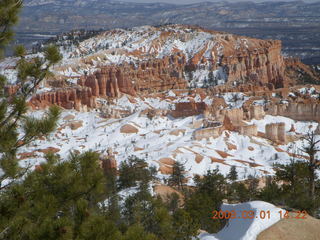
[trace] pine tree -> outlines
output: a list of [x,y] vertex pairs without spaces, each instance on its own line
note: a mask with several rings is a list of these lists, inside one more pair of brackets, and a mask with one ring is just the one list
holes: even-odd
[[180,196],[176,193],[175,192],[167,196],[167,207],[170,212],[173,213],[179,209],[179,206]]
[[183,189],[183,186],[186,178],[185,175],[185,168],[183,164],[179,162],[175,162],[172,169],[172,173],[169,179],[169,185],[174,186],[178,186],[179,189]]
[[[312,200],[309,194],[309,189],[310,191],[309,185],[310,181],[309,176],[309,167],[307,162],[303,161],[299,161],[292,159],[290,163],[285,165],[286,164],[276,164],[276,181],[286,183],[281,185],[281,197],[286,205],[290,207],[308,211],[312,214],[316,206]],[[318,188],[315,195],[319,198],[319,190]],[[319,201],[318,206],[319,208]]]
[[233,182],[237,180],[238,178],[238,174],[235,166],[231,166],[230,171],[227,176],[228,179]]
[[188,212],[182,209],[179,209],[174,213],[173,218],[174,239],[175,240],[191,240],[198,235],[198,231],[200,227],[192,218]]
[[267,182],[265,187],[261,189],[258,196],[259,198],[260,199],[267,202],[271,202],[275,204],[280,205],[282,202],[281,195],[281,190],[276,181],[270,177],[270,178],[267,179]]
[[152,180],[155,178],[156,169],[153,167],[148,167],[148,165],[145,160],[136,157],[136,156],[132,156],[127,160],[122,162],[119,167],[119,172],[118,187],[120,190],[123,189],[137,186],[137,184],[143,185],[147,184]]
[[[38,119],[33,117],[27,116],[27,100],[35,91],[39,85],[50,73],[49,68],[60,60],[61,56],[56,48],[52,46],[47,47],[44,51],[44,58],[37,57],[32,59],[25,59],[26,51],[22,46],[16,46],[15,53],[19,60],[17,63],[17,80],[16,84],[18,88],[15,93],[10,93],[6,90],[7,80],[5,76],[0,75],[0,166],[3,172],[0,178],[0,190],[10,185],[2,183],[7,182],[12,183],[23,176],[29,170],[20,168],[16,155],[19,148],[30,143],[40,137],[46,136],[55,129],[60,112],[57,107],[51,107],[44,118]],[[0,2],[0,51],[3,51],[12,38],[13,34],[12,27],[17,21],[17,16],[22,5],[22,1],[14,0],[6,0]],[[18,128],[22,129],[22,134],[18,134]]]
[[4,50],[8,44],[9,44],[13,37],[14,33],[13,34],[13,29],[14,25],[18,22],[18,15],[21,9],[23,1],[21,0],[2,0],[0,3],[0,55],[0,59],[3,54]]
[[[71,154],[69,161],[61,161],[58,157],[51,154],[47,156],[47,161],[41,165],[38,169],[28,174],[24,180],[13,184],[10,188],[3,190],[0,195],[0,232],[4,237],[4,239],[76,239],[82,235],[90,236],[94,236],[95,232],[87,233],[87,231],[94,231],[88,226],[94,226],[94,222],[103,220],[97,216],[102,216],[101,212],[98,207],[98,203],[104,199],[105,193],[105,181],[101,167],[100,169],[98,154],[93,152],[88,152],[80,155]],[[113,227],[108,222],[96,226],[96,228],[101,227],[101,232]]]
[[304,136],[304,139],[307,143],[301,150],[309,156],[308,169],[309,167],[309,195],[312,200],[312,202],[315,202],[316,197],[315,190],[317,176],[316,175],[316,170],[320,168],[320,161],[316,156],[317,153],[320,152],[320,139],[316,140],[316,134],[313,132],[309,132],[305,138]]
[[157,240],[157,238],[154,234],[146,233],[141,225],[137,224],[130,226],[126,233],[125,234],[123,240]]
[[186,199],[185,208],[192,218],[196,223],[200,224],[200,228],[207,231],[211,233],[217,232],[222,226],[223,222],[219,220],[215,220],[211,219],[212,215],[212,211],[219,210],[222,203],[222,201],[225,197],[226,181],[223,175],[219,173],[219,169],[214,169],[216,170],[208,171],[202,178],[195,176],[194,181],[196,184],[196,190]]
[[248,190],[250,194],[250,200],[254,200],[257,196],[258,192],[259,179],[252,175],[249,175],[248,178]]

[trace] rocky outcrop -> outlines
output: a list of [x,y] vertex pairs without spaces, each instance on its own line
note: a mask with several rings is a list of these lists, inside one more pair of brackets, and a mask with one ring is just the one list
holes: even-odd
[[286,141],[285,123],[281,122],[283,123],[275,123],[267,124],[265,127],[265,137],[270,140],[276,143],[285,143]]
[[[110,58],[110,54],[114,55],[112,62],[119,57],[118,63],[112,63],[102,60],[103,56],[96,53],[82,57],[81,63],[90,68],[94,66],[97,71],[91,74],[82,76],[77,82],[81,87],[91,89],[89,100],[81,99],[81,104],[90,107],[95,107],[95,98],[100,97],[118,98],[122,94],[137,95],[149,93],[166,91],[172,89],[184,89],[188,88],[189,74],[194,75],[195,71],[205,70],[215,74],[213,78],[224,79],[229,87],[234,87],[233,82],[243,83],[243,90],[255,91],[254,87],[264,88],[268,90],[285,86],[286,82],[284,60],[281,54],[281,41],[261,40],[212,31],[190,26],[175,25],[161,28],[148,28],[141,30],[151,37],[144,40],[150,45],[136,48],[134,43],[125,43],[124,47],[113,51],[107,50],[100,54],[106,54],[105,60]],[[76,101],[68,100],[68,94],[64,92],[66,96],[62,102],[53,100],[49,102],[68,108],[76,107]],[[213,38],[203,37],[203,44],[187,50],[195,37],[202,34],[210,36]],[[105,34],[114,37],[122,31],[106,32]],[[152,40],[157,31],[162,31],[161,38]],[[172,48],[172,40],[182,41],[180,45]],[[253,112],[256,117],[261,118],[261,113]],[[56,85],[51,82],[51,86],[61,86],[61,84]],[[121,60],[129,58],[131,62]],[[193,81],[198,81],[195,76]],[[67,64],[64,68],[69,69]],[[248,87],[251,83],[253,87]]]
[[110,174],[110,170],[117,170],[117,162],[113,153],[112,149],[110,147],[107,151],[107,154],[105,155],[100,156],[100,160],[102,169],[103,169],[106,174]]
[[299,59],[295,58],[286,58],[285,61],[285,72],[288,77],[290,80],[300,84],[319,84],[320,82],[320,72],[314,69],[310,66],[302,63]]
[[291,102],[287,104],[273,104],[269,106],[268,105],[268,109],[267,113],[274,116],[278,115],[283,116],[294,119],[294,120],[303,121],[315,121],[320,122],[320,105],[315,103],[299,103]]
[[242,108],[236,108],[232,109],[228,109],[224,110],[221,111],[221,115],[225,116],[225,117],[227,116],[234,125],[241,125],[243,120],[244,120],[244,113]]
[[259,120],[263,119],[265,115],[264,107],[261,105],[251,105],[250,108],[250,119],[254,119]]
[[78,87],[76,88],[58,89],[54,91],[39,93],[32,97],[29,103],[34,108],[44,108],[53,104],[60,106],[67,109],[75,109],[79,111],[87,109],[86,107],[92,108],[96,106],[95,96],[93,96],[91,88],[87,87]]
[[256,125],[243,125],[245,126],[241,126],[237,127],[237,131],[242,135],[251,136],[257,136],[258,134],[258,130]]
[[137,65],[125,63],[121,65],[113,65],[101,67],[98,71],[91,75],[83,77],[79,80],[79,85],[91,87],[93,96],[100,96],[119,97],[122,92],[130,95],[134,95],[140,93],[158,92],[170,89],[183,89],[187,87],[187,83],[183,76],[184,67],[186,62],[184,55],[179,54],[177,55],[166,56],[162,59],[155,59],[145,62],[138,63]]
[[176,118],[192,116],[203,114],[207,108],[207,107],[206,103],[202,102],[181,102],[175,104],[175,110],[172,110],[169,114],[174,117]]
[[224,127],[222,126],[218,127],[212,127],[200,129],[193,132],[193,139],[196,140],[208,139],[212,137],[214,138],[218,138],[222,133],[224,129]]
[[[247,46],[242,47],[235,51],[226,44],[222,63],[228,70],[228,81],[237,81],[241,80],[244,81],[259,82],[265,84],[271,83],[277,88],[284,86],[285,75],[284,73],[285,67],[284,60],[281,54],[281,41],[263,41],[255,39],[247,39]],[[237,39],[240,43],[243,40]],[[245,46],[246,42],[242,42]]]
[[127,124],[123,125],[120,129],[121,134],[122,133],[129,134],[138,133],[139,131],[136,127],[129,124]]

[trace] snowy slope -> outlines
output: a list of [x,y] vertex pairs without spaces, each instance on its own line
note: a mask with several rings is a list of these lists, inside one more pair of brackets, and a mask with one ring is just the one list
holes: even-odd
[[[101,117],[99,111],[86,112],[64,111],[60,120],[58,130],[51,136],[49,141],[43,140],[38,140],[32,145],[22,149],[20,153],[27,153],[34,152],[34,157],[30,158],[23,164],[37,164],[43,160],[43,154],[39,150],[51,147],[58,149],[61,156],[65,159],[71,150],[83,151],[94,150],[104,154],[109,147],[113,149],[118,164],[132,155],[145,159],[148,163],[159,168],[163,165],[160,160],[166,158],[183,163],[188,171],[190,179],[189,184],[193,184],[191,178],[196,174],[203,174],[208,170],[218,167],[223,174],[227,174],[232,166],[236,166],[240,178],[247,178],[249,174],[262,177],[266,174],[273,174],[273,164],[279,162],[285,163],[290,160],[290,149],[292,142],[282,146],[275,146],[268,140],[264,138],[243,136],[235,132],[225,131],[220,137],[198,141],[193,139],[193,134],[197,129],[192,123],[203,119],[203,115],[175,119],[170,116],[157,115],[151,119],[141,112],[146,109],[152,109],[167,110],[174,107],[174,102],[185,101],[190,97],[172,98],[175,93],[169,92],[166,99],[154,98],[135,98],[124,96],[116,101],[109,107],[115,110],[125,110],[129,112],[126,116],[116,119],[106,119]],[[317,127],[317,123],[294,121],[288,118],[267,115],[263,120],[253,120],[262,131],[267,123],[282,121],[287,123],[287,132],[293,122],[294,122],[298,132],[303,132],[311,126],[313,129]],[[137,133],[121,133],[121,128],[128,124],[137,129]],[[82,121],[82,126],[75,130],[70,129],[69,123]],[[70,114],[74,116],[74,120],[65,120]],[[301,140],[295,142],[298,147],[303,145]],[[159,177],[169,177],[159,171]],[[40,115],[42,111],[38,111],[31,114]],[[208,96],[205,101],[213,102]],[[229,148],[230,144],[236,148]],[[196,100],[201,97],[195,97]]]

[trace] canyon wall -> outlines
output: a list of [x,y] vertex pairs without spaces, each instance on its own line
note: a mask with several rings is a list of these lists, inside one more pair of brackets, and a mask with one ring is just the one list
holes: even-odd
[[45,92],[34,95],[29,101],[29,105],[34,108],[44,108],[53,104],[60,106],[66,109],[75,109],[79,111],[83,110],[88,107],[93,109],[96,105],[95,97],[92,93],[92,89],[88,87],[74,87],[76,88],[71,88],[57,89],[53,91]]
[[[229,34],[227,41],[222,35],[216,40],[223,48],[223,56],[215,45],[211,50],[211,58],[208,59],[206,53],[208,46],[206,45],[196,53],[188,61],[185,53],[179,50],[166,56],[159,58],[149,56],[150,60],[144,60],[128,63],[114,64],[103,66],[99,66],[97,71],[91,74],[80,77],[78,81],[78,86],[90,88],[92,99],[99,97],[108,97],[117,98],[124,94],[128,94],[133,96],[140,94],[159,92],[175,89],[187,89],[188,83],[185,77],[188,71],[194,72],[203,68],[203,63],[210,61],[211,70],[223,69],[227,77],[227,82],[231,83],[235,81],[245,83],[254,83],[255,85],[268,86],[267,89],[278,88],[284,86],[284,60],[280,53],[282,44],[278,41],[268,41],[253,39],[248,39],[248,47],[239,44],[239,47],[235,49],[239,41],[242,41],[240,37]],[[69,107],[70,103],[63,103],[50,101],[62,106],[66,105]],[[90,107],[95,104],[86,104],[84,100],[80,102]],[[259,119],[262,114],[256,114]],[[38,96],[37,98],[43,98]]]
[[280,122],[282,123],[275,123],[267,124],[265,127],[265,133],[266,138],[276,143],[281,142],[281,143],[285,143],[286,141],[285,124],[286,123]]
[[283,116],[294,119],[294,120],[303,121],[315,121],[320,122],[320,105],[316,103],[299,103],[291,102],[287,104],[273,104],[269,106],[268,105],[268,109],[267,114],[274,115],[274,116],[278,115]]
[[263,41],[255,39],[249,39],[247,44],[249,47],[241,47],[237,50],[233,50],[227,47],[226,47],[224,51],[224,55],[222,61],[222,66],[225,66],[228,70],[228,81],[237,81],[242,80],[245,82],[247,81],[265,84],[271,83],[275,88],[279,88],[284,86],[285,74],[285,66],[284,59],[281,54],[281,41],[272,41],[274,40]]
[[78,84],[82,86],[86,86],[91,88],[94,96],[109,97],[119,97],[123,93],[131,95],[135,95],[138,93],[147,93],[158,92],[173,89],[187,89],[187,83],[183,76],[184,68],[186,61],[184,55],[176,54],[178,55],[167,56],[162,59],[155,59],[145,62],[141,62],[137,64],[132,64],[124,63],[120,65],[111,65],[102,67],[92,75],[86,76],[81,78]]

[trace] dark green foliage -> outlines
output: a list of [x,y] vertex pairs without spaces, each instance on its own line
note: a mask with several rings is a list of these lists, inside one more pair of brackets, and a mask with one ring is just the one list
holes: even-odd
[[[0,179],[0,183],[6,179],[10,178],[14,181],[23,175],[27,169],[22,169],[18,167],[18,161],[16,157],[16,154],[19,148],[30,143],[40,137],[46,136],[54,130],[60,114],[59,108],[54,106],[50,108],[46,115],[43,118],[39,119],[32,117],[26,115],[27,111],[27,100],[34,92],[39,85],[49,73],[49,67],[53,64],[60,60],[61,57],[56,48],[51,47],[50,54],[46,54],[48,58],[52,58],[51,54],[55,55],[52,61],[47,59],[43,59],[37,58],[29,60],[24,59],[25,51],[21,45],[16,48],[16,53],[20,58],[17,65],[18,73],[18,80],[17,84],[21,87],[14,93],[9,96],[5,90],[6,80],[4,76],[0,76],[0,152],[3,153],[0,159],[0,166],[4,172]],[[18,136],[17,129],[20,127],[22,131],[22,135]]]
[[172,239],[177,240],[191,240],[198,235],[198,231],[200,227],[193,219],[188,212],[182,209],[178,209],[173,215],[173,228],[175,232],[174,238]]
[[[68,161],[61,162],[56,156],[48,155],[46,163],[41,164],[39,169],[30,173],[23,182],[15,184],[1,192],[0,199],[0,210],[1,218],[0,227],[1,231],[9,227],[9,231],[6,234],[6,239],[75,239],[82,234],[90,234],[83,232],[96,221],[102,221],[95,215],[100,213],[97,208],[97,203],[102,200],[105,192],[105,181],[102,170],[99,165],[98,155],[92,152],[88,152],[81,155],[77,155],[73,154]],[[112,228],[107,222],[100,225],[102,230]]]
[[120,231],[118,229],[115,224],[111,221],[106,220],[104,217],[100,216],[93,216],[88,218],[88,220],[84,222],[81,226],[79,235],[77,239],[78,240],[82,239],[93,240],[121,240],[122,238]]
[[218,220],[215,220],[211,219],[212,215],[212,211],[217,210],[219,210],[222,200],[222,198],[219,202],[214,199],[212,194],[206,193],[197,192],[193,194],[192,194],[190,198],[187,200],[186,205],[186,210],[190,215],[191,217],[195,222],[196,223],[200,225],[200,229],[202,229],[212,233],[218,232],[221,228],[223,223]]
[[18,22],[18,15],[22,6],[22,0],[1,0],[0,3],[0,59],[3,54],[3,52],[5,48],[12,39],[12,38],[14,34],[12,29],[14,25]]
[[231,181],[236,181],[238,178],[238,172],[237,174],[236,168],[235,166],[231,166],[230,171],[227,176],[227,178]]
[[262,201],[272,202],[278,205],[282,204],[281,194],[281,190],[275,180],[269,179],[267,182],[266,186],[260,191],[259,195],[259,199],[264,200]]
[[173,166],[172,173],[169,179],[169,185],[173,186],[177,186],[180,189],[182,189],[185,181],[186,180],[185,173],[185,168],[183,164],[179,162],[176,161]]
[[129,228],[125,234],[123,240],[157,240],[156,236],[152,234],[148,233],[145,232],[143,227],[141,225],[137,224],[130,226]]
[[54,45],[51,45],[47,46],[44,50],[45,59],[48,60],[48,61],[50,65],[58,63],[61,59],[61,55],[60,54],[57,50],[57,49]]
[[285,204],[291,207],[303,210],[312,211],[312,201],[309,195],[309,187],[308,189],[309,180],[308,163],[301,161],[293,161],[287,165],[277,165],[278,168],[276,172],[276,177],[277,181],[283,181],[286,183],[281,186],[281,195],[285,200]]
[[123,189],[136,186],[138,182],[142,185],[154,179],[154,176],[156,172],[155,168],[148,168],[148,166],[145,160],[137,158],[138,157],[132,156],[129,159],[121,163],[119,167],[119,174],[118,185],[119,189]]
[[256,197],[258,193],[259,178],[258,180],[255,176],[249,175],[248,178],[247,183],[248,181],[248,190],[250,193],[250,199],[248,200],[255,200]]
[[[18,149],[34,141],[36,138],[46,136],[55,129],[60,112],[57,107],[51,107],[46,116],[41,119],[37,119],[32,117],[27,116],[27,99],[31,97],[34,92],[39,85],[49,74],[49,68],[61,59],[59,52],[55,47],[48,48],[45,52],[45,58],[25,59],[26,51],[22,45],[15,48],[15,55],[20,58],[17,64],[18,80],[16,84],[18,87],[15,93],[9,93],[6,89],[7,80],[5,76],[0,76],[0,150],[1,154],[0,161],[0,166],[3,171],[0,178],[0,190],[8,187],[25,174],[28,169],[23,169],[19,167],[18,160],[16,156]],[[0,2],[0,55],[6,46],[11,40],[13,35],[12,26],[18,22],[18,14],[21,8],[23,0],[4,0]],[[18,135],[18,128],[22,130],[22,134]],[[5,181],[10,184],[1,184]]]
[[149,192],[139,192],[127,198],[123,214],[125,220],[128,225],[132,225],[138,223],[142,225],[146,231],[154,234],[160,239],[167,239],[169,235],[173,232],[172,225],[172,218],[168,211],[163,204],[160,199],[153,199]]
[[227,195],[227,199],[231,202],[244,202],[249,201],[251,194],[245,184],[240,182],[232,182],[228,187]]
[[219,209],[225,196],[226,185],[226,181],[223,175],[220,174],[218,168],[212,171],[208,171],[206,175],[202,178],[198,177],[195,177],[196,189],[189,197],[186,201],[186,210],[190,215],[195,222],[200,225],[200,228],[209,232],[213,233],[218,231],[223,226],[223,222],[216,220],[211,219],[212,215],[211,212]]
[[27,53],[26,54],[26,50],[24,46],[22,45],[17,45],[14,50],[14,55],[18,57],[22,57],[21,58],[25,57]]
[[167,202],[167,206],[169,211],[172,212],[176,212],[174,211],[178,210],[179,206],[179,200],[180,198],[178,194],[177,193],[173,193],[170,195],[168,195],[167,200],[168,198]]

